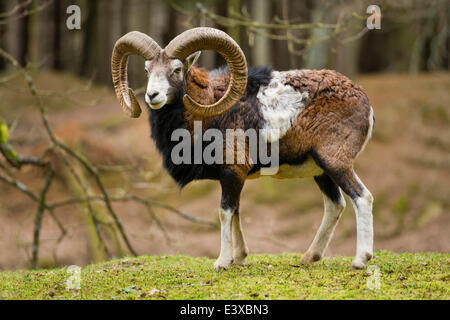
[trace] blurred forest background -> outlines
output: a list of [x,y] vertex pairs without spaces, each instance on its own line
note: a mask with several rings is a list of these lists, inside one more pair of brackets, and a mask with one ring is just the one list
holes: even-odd
[[[250,66],[270,65],[279,70],[309,68],[338,70],[363,86],[375,110],[376,122],[373,139],[357,162],[357,171],[374,196],[375,248],[399,251],[431,251],[450,252],[450,131],[450,24],[450,2],[446,0],[327,0],[207,0],[203,1],[147,0],[0,0],[0,268],[47,267],[63,264],[83,264],[129,254],[184,254],[218,256],[220,238],[217,226],[216,209],[220,201],[220,191],[216,182],[194,182],[181,192],[162,168],[160,158],[151,140],[146,119],[131,120],[124,116],[114,94],[111,81],[110,58],[115,41],[129,30],[146,32],[162,46],[184,30],[201,25],[223,29],[241,45]],[[251,252],[305,251],[312,240],[322,217],[322,197],[312,179],[278,181],[269,177],[247,183],[242,196],[243,227]],[[347,208],[328,251],[329,255],[352,255],[355,249],[356,229],[351,204],[347,200]],[[141,93],[146,80],[142,58],[132,57],[129,68],[130,84]],[[367,7],[373,3],[381,8],[381,30],[366,28]],[[66,25],[68,7],[73,4],[81,8],[81,30],[69,30]],[[198,64],[208,69],[223,65],[221,57],[212,52],[204,52]]]

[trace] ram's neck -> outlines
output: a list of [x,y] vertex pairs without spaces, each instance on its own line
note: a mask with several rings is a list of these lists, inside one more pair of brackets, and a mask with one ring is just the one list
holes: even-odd
[[149,119],[151,130],[151,136],[155,143],[157,148],[163,155],[167,148],[171,148],[174,142],[171,142],[171,136],[173,131],[180,128],[187,128],[185,116],[184,115],[185,110],[182,101],[182,92],[180,92],[178,99],[172,103],[164,106],[163,108],[155,110],[155,109],[148,108],[149,112]]
[[211,85],[210,76],[209,72],[202,68],[198,68],[194,66],[192,66],[189,72],[186,76],[186,93],[195,101],[201,104],[212,104],[215,102],[213,89]]
[[[150,115],[151,135],[163,157],[167,157],[169,152],[177,142],[171,141],[171,136],[173,131],[180,128],[188,129],[193,132],[194,122],[196,120],[206,121],[200,117],[197,117],[187,112],[182,103],[182,97],[185,91],[181,90],[179,96],[173,103],[166,105],[162,108],[157,110],[150,109]],[[187,75],[185,89],[187,94],[197,102],[201,104],[213,104],[215,100],[214,90],[211,84],[209,72],[201,68],[192,67],[190,71]]]
[[[209,72],[204,69],[193,66],[186,76],[185,88],[188,95],[195,101],[201,104],[208,105],[214,104],[216,102],[223,96],[228,86],[229,80],[230,78],[228,69],[216,69],[210,72]],[[203,128],[207,128],[211,118],[204,118],[200,116],[195,116],[186,111],[185,115],[186,123],[186,128],[192,132],[193,130],[194,121],[202,121]]]
[[[186,164],[174,164],[172,160],[172,149],[181,142],[177,140],[171,141],[172,133],[177,129],[185,129],[192,130],[194,117],[186,111],[183,105],[181,97],[185,93],[180,90],[180,95],[176,102],[166,105],[162,108],[157,110],[149,109],[149,119],[151,127],[151,136],[155,143],[158,150],[162,156],[163,166],[181,188],[193,180],[206,179],[217,179],[216,175],[217,171],[205,170],[203,164],[194,164],[193,162]],[[193,156],[194,152],[191,148],[191,153]]]

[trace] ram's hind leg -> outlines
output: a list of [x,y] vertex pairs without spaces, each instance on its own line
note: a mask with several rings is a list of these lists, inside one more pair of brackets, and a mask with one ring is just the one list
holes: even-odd
[[323,174],[314,178],[319,187],[322,192],[324,201],[324,215],[321,224],[313,241],[306,253],[302,256],[301,263],[304,264],[308,264],[317,261],[321,259],[329,243],[341,215],[346,205],[345,200],[338,186],[330,178],[327,174]]
[[373,197],[369,191],[360,180],[354,171],[351,164],[349,165],[350,161],[333,161],[326,158],[326,153],[322,156],[315,153],[314,158],[316,162],[341,189],[351,198],[356,217],[357,231],[357,244],[356,255],[351,267],[358,269],[362,269],[366,267],[368,261],[372,258],[373,252],[373,220],[372,211]]
[[357,246],[355,258],[351,266],[356,269],[362,269],[366,267],[368,261],[372,258],[373,252],[373,220],[372,211],[373,197],[369,191],[360,180],[356,174],[352,169],[342,172],[333,172],[331,176],[347,195],[351,198],[356,217],[357,231]]
[[373,205],[373,196],[360,180],[356,174],[353,172],[352,179],[353,183],[358,185],[360,192],[356,195],[352,195],[352,202],[356,216],[357,228],[357,246],[356,255],[352,265],[353,268],[358,269],[363,269],[366,267],[367,263],[373,256],[373,217],[372,213]]

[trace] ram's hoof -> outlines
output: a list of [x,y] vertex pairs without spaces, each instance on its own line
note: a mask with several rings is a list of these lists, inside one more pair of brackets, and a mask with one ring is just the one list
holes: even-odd
[[304,265],[310,264],[314,262],[319,261],[321,258],[321,254],[317,253],[312,253],[306,252],[302,257],[300,263]]
[[238,252],[234,252],[233,257],[233,262],[232,262],[234,265],[243,266],[247,263],[245,261],[248,254],[248,250],[246,247],[242,250],[234,250]]
[[245,259],[246,259],[245,255],[244,257],[235,257],[233,260],[233,264],[235,265],[242,266],[246,265]]
[[352,264],[352,268],[354,269],[361,270],[366,268],[368,261],[372,258],[372,254],[368,253],[367,253],[362,257],[357,257],[353,260]]
[[367,265],[368,264],[364,263],[363,262],[358,260],[354,260],[352,263],[352,269],[359,270],[365,269]]
[[227,260],[221,259],[219,258],[214,264],[214,269],[215,271],[228,270],[231,265],[232,261],[233,260]]

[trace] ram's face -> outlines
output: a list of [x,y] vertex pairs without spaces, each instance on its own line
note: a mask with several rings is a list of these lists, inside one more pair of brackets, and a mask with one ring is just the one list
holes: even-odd
[[195,53],[187,57],[183,62],[178,59],[170,58],[163,52],[162,52],[153,59],[145,61],[145,71],[148,77],[147,90],[146,88],[145,100],[151,109],[160,109],[166,104],[170,104],[176,100],[182,87],[184,74],[190,70],[190,68],[193,64],[199,58],[200,52]]
[[145,102],[153,109],[160,109],[166,104],[172,103],[176,98],[182,86],[183,76],[183,63],[177,59],[170,59],[164,54],[159,54],[153,59],[145,62],[145,69],[148,79],[147,87],[145,97]]
[[150,109],[159,109],[169,103],[173,103],[182,96],[183,81],[191,66],[199,56],[201,50],[214,50],[224,57],[231,70],[231,75],[228,89],[220,100],[210,105],[202,105],[195,101],[187,93],[183,97],[183,104],[187,111],[195,115],[203,117],[212,117],[222,114],[234,106],[245,93],[247,78],[247,66],[244,54],[236,42],[224,32],[212,28],[204,27],[187,30],[170,41],[168,45],[163,49],[149,35],[136,31],[132,31],[123,36],[115,43],[111,59],[112,76],[116,95],[124,111],[128,116],[136,118],[140,116],[142,111],[135,94],[128,84],[127,65],[129,55],[138,55],[146,59],[145,70],[148,74],[148,82],[145,99]]

